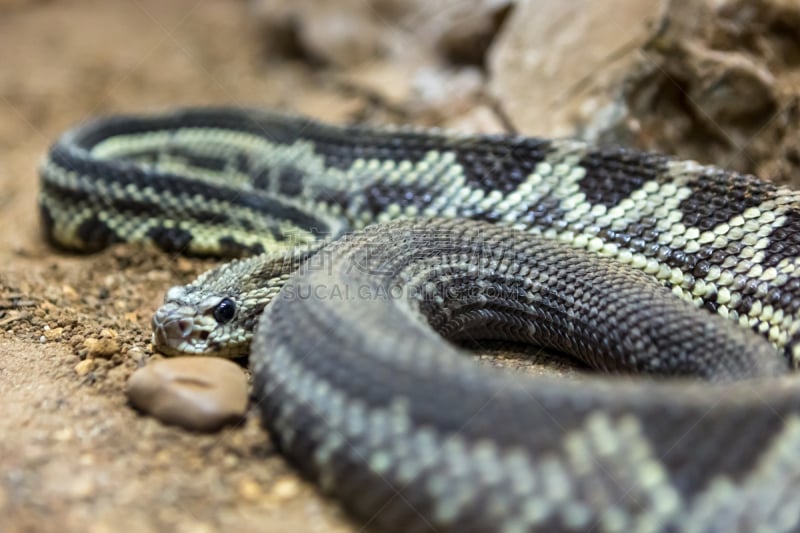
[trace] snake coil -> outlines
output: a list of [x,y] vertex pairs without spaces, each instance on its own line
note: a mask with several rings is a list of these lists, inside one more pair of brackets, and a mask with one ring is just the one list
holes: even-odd
[[[171,289],[154,322],[156,346],[170,353],[240,354],[249,350],[260,409],[276,442],[304,471],[375,527],[404,531],[800,531],[800,385],[785,369],[800,365],[800,194],[750,176],[634,150],[594,147],[579,142],[395,128],[337,127],[303,118],[249,109],[203,107],[147,116],[111,116],[76,127],[55,142],[41,168],[40,208],[47,235],[62,247],[90,251],[121,241],[149,241],[166,250],[196,254],[253,257],[227,263],[187,286]],[[669,380],[523,378],[501,375],[470,361],[448,340],[501,339],[550,345],[603,370],[680,376]]]

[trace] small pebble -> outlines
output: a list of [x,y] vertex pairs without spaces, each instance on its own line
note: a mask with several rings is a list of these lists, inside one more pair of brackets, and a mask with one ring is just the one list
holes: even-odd
[[62,285],[62,291],[63,295],[68,299],[72,300],[76,300],[80,297],[76,290],[72,287],[68,285]]
[[56,431],[52,434],[54,439],[61,442],[66,442],[72,440],[75,435],[74,430],[68,427]]
[[271,491],[271,496],[280,501],[286,501],[296,497],[300,492],[300,485],[297,480],[289,477],[285,477],[275,482]]
[[138,366],[142,366],[145,364],[146,358],[144,351],[140,348],[134,346],[128,350],[126,355],[127,359],[135,362]]
[[215,431],[227,423],[241,419],[247,407],[248,393],[247,381],[244,371],[236,364],[228,360],[210,357],[179,357],[153,361],[138,370],[129,378],[126,394],[133,405],[163,422],[198,431]]
[[262,497],[262,492],[258,483],[251,479],[247,478],[238,483],[238,492],[241,498],[247,501],[256,501]]
[[87,358],[79,362],[75,365],[74,369],[77,375],[82,377],[86,375],[95,369],[96,363],[94,359]]
[[58,327],[51,329],[48,327],[44,327],[44,335],[48,340],[53,341],[59,339],[63,333],[64,329],[63,327]]
[[175,268],[179,273],[188,274],[192,273],[196,267],[196,263],[187,259],[182,257],[177,257],[175,264]]
[[91,357],[110,358],[119,351],[119,345],[115,338],[88,338],[83,342],[87,357]]

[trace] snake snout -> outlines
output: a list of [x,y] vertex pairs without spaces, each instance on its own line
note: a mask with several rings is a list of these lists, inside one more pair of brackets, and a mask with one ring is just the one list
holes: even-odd
[[[192,337],[197,335],[193,314],[194,310],[185,309],[185,307],[166,304],[155,312],[152,321],[153,336],[152,341],[155,348],[164,352],[186,351],[186,347],[192,343]],[[200,335],[201,340],[204,335]]]

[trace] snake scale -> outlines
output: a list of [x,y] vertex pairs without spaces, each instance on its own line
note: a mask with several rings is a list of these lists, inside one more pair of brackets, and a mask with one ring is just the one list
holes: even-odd
[[[787,369],[800,365],[800,194],[748,175],[634,150],[596,147],[574,141],[398,128],[340,127],[253,108],[194,108],[143,116],[99,118],[68,131],[53,145],[41,167],[40,209],[47,235],[60,246],[89,252],[120,241],[149,241],[168,251],[242,258],[224,264],[183,287],[172,288],[154,318],[154,347],[167,353],[250,354],[255,392],[265,423],[279,448],[302,470],[373,528],[400,531],[800,531],[800,385]],[[510,375],[469,360],[459,341],[493,339],[546,345],[613,374],[636,372],[672,378],[615,376],[572,379]]]

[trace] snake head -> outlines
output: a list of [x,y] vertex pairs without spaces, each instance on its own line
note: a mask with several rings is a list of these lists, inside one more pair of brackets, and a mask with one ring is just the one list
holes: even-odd
[[172,287],[167,293],[164,304],[158,308],[152,319],[153,334],[152,341],[155,349],[168,355],[195,355],[229,357],[237,357],[247,354],[252,333],[252,328],[245,328],[241,319],[237,320],[240,311],[236,298],[230,295],[200,291],[190,285]]
[[292,269],[278,268],[281,263],[264,256],[257,256],[252,258],[230,262],[203,274],[190,284],[169,288],[162,306],[157,309],[152,320],[152,343],[156,350],[170,356],[185,355],[217,356],[231,358],[247,355],[255,326],[264,308],[278,292]]

